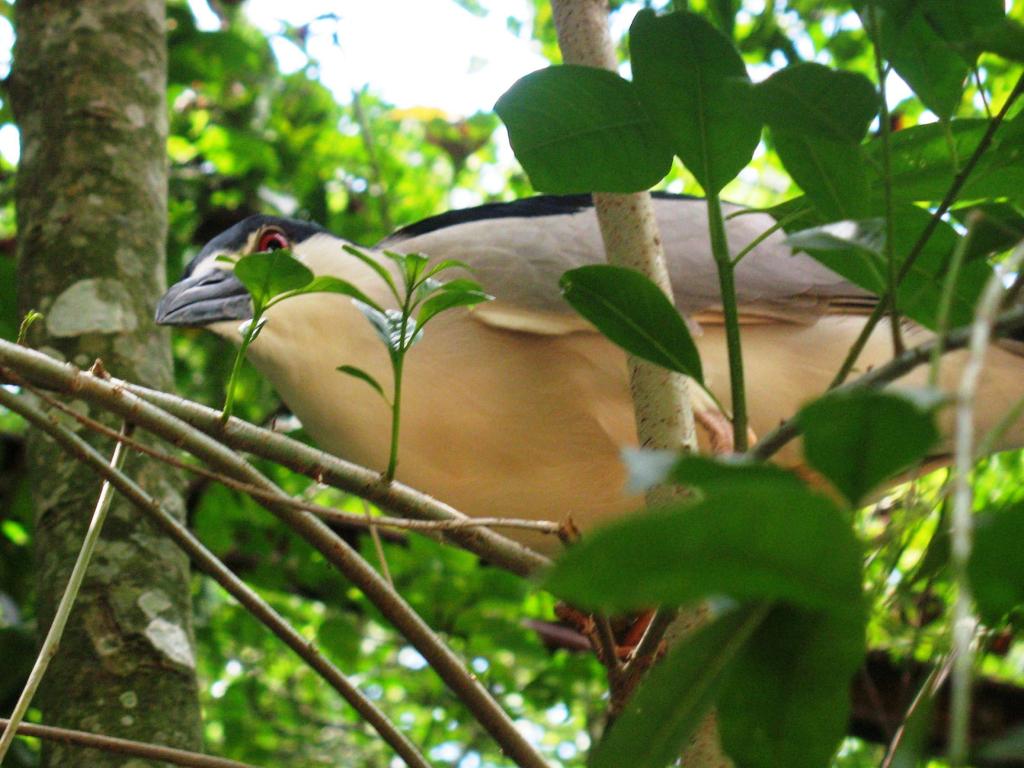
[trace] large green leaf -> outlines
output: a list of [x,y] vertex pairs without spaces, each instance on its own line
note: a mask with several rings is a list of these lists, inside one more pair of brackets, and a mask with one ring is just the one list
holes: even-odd
[[860,548],[848,524],[831,501],[787,480],[755,476],[732,487],[718,483],[696,503],[681,503],[631,516],[592,533],[558,560],[547,581],[548,589],[577,605],[624,611],[659,604],[689,604],[713,594],[724,594],[740,600],[782,600],[816,610],[835,610],[860,604]]
[[852,505],[862,502],[865,496],[885,480],[923,459],[938,437],[934,416],[935,398],[929,398],[923,404],[920,398],[907,396],[891,390],[854,389],[830,393],[804,407],[798,416],[803,432],[804,453],[808,463],[828,478],[843,494]]
[[580,314],[591,322],[609,339],[630,353],[668,369],[687,375],[702,384],[703,375],[700,357],[685,322],[675,307],[662,291],[647,278],[634,270],[610,265],[590,265],[567,271],[559,281],[563,296]]
[[759,109],[772,130],[776,150],[788,172],[806,193],[826,220],[855,219],[865,217],[869,209],[868,178],[865,158],[860,143],[877,111],[878,97],[869,80],[859,74],[836,71],[815,63],[802,63],[782,69],[755,87],[754,92]]
[[1024,559],[1020,555],[1021,542],[1024,542],[1024,503],[1017,503],[1009,508],[983,517],[978,522],[973,550],[968,571],[973,593],[982,617],[990,625],[998,624],[1013,608],[1024,605]]
[[814,63],[801,63],[781,69],[754,87],[754,95],[763,118],[773,129],[835,141],[860,143],[878,110],[878,96],[872,83],[861,74],[836,70]]
[[743,61],[729,40],[702,17],[693,13],[681,12],[659,17],[652,10],[638,12],[630,30],[630,49],[634,80],[646,110],[670,137],[673,150],[708,192],[717,192],[737,175],[750,160],[760,138],[761,122],[752,99],[751,86]]
[[730,667],[765,617],[765,604],[754,604],[730,612],[697,632],[676,647],[655,667],[591,755],[590,768],[661,768],[678,759],[681,749],[717,696]]
[[[938,201],[944,197],[964,164],[977,148],[989,125],[989,121],[981,118],[955,119],[948,126],[938,123],[913,126],[891,135],[891,188],[895,199],[907,201]],[[1008,197],[1019,200],[1024,194],[1024,146],[1015,138],[1024,126],[1024,120],[1020,116],[1000,127],[994,142],[968,177],[962,188],[961,197],[965,199],[980,197]],[[866,145],[872,168],[881,168],[882,143],[879,138]],[[878,172],[872,174],[871,188],[876,197],[880,199],[884,181]]]
[[787,171],[807,195],[825,220],[854,219],[866,217],[870,209],[868,174],[863,150],[858,144],[827,139],[804,134],[772,129],[775,148]]
[[[876,0],[880,20],[882,51],[898,74],[907,82],[925,105],[941,117],[950,117],[958,106],[965,81],[973,61],[966,59],[945,40],[931,20],[938,9],[952,4],[945,0],[937,2],[930,0]],[[868,12],[862,9],[861,14],[866,28],[870,28]],[[971,4],[973,0],[965,0],[965,4]]]
[[[900,312],[927,327],[936,328],[937,312],[951,256],[960,237],[950,225],[940,221],[901,283],[897,293],[897,305]],[[834,247],[826,249],[807,248],[808,253],[834,271],[863,288],[877,294],[885,292],[888,286],[887,267],[879,242],[879,250],[869,250],[870,238],[860,240],[859,246],[845,251]],[[973,318],[975,303],[992,271],[984,260],[975,260],[963,266],[956,282],[949,320],[953,326],[966,324]],[[894,241],[892,250],[899,270],[931,219],[929,211],[908,205],[895,206],[893,227]],[[827,233],[819,226],[806,233],[797,233],[791,236],[795,243],[806,242]],[[860,233],[875,231],[876,226],[872,221],[848,223]]]
[[810,611],[789,606],[777,606],[741,650],[732,666],[718,701],[719,730],[726,753],[742,768],[820,768],[828,764],[847,731],[850,703],[849,682],[863,661],[865,614],[859,598],[845,610]]
[[662,131],[654,125],[639,100],[634,86],[614,73],[601,69],[566,65],[552,67],[529,74],[515,83],[496,103],[495,109],[506,125],[513,150],[536,189],[553,193],[634,192],[648,189],[668,173],[672,162],[672,152]]
[[274,297],[287,292],[301,289],[315,279],[312,271],[292,255],[289,250],[278,250],[250,254],[242,257],[235,263],[234,270],[235,275],[251,294],[255,307],[264,306]]

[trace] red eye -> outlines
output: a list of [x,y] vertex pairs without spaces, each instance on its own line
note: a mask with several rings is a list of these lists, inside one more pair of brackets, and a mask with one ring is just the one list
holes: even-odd
[[289,242],[283,233],[275,230],[268,230],[261,234],[256,249],[257,252],[266,252],[281,249],[287,249],[289,246]]

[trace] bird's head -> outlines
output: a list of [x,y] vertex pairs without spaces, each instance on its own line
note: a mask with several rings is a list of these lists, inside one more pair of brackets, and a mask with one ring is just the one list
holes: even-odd
[[188,265],[182,278],[168,289],[156,308],[156,320],[158,324],[177,326],[204,327],[230,335],[235,335],[238,323],[252,317],[252,307],[249,292],[232,272],[231,258],[278,249],[290,249],[298,259],[308,262],[307,255],[329,243],[340,252],[340,241],[315,223],[280,217],[257,215],[246,218],[209,241]]

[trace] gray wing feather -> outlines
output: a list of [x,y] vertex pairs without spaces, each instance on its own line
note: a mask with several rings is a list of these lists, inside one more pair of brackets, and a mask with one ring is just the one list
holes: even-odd
[[[569,309],[559,294],[558,279],[565,270],[604,261],[603,245],[593,207],[573,213],[530,217],[496,218],[465,222],[410,237],[391,237],[377,247],[427,254],[435,258],[456,258],[468,263],[485,289],[501,301],[529,310],[564,312]],[[745,257],[735,272],[740,305],[783,306],[790,301],[852,297],[861,298],[870,295],[805,255],[794,254],[777,231]],[[719,283],[709,243],[705,202],[698,199],[654,199],[654,203],[678,308],[688,315],[720,306]],[[727,221],[727,234],[731,253],[736,253],[774,224],[770,215],[750,213]],[[726,205],[726,215],[740,208]]]

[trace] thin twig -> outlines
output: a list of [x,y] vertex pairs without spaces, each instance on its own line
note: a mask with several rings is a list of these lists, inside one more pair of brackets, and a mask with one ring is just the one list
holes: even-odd
[[[1024,74],[1022,74],[997,115],[992,119],[971,156],[956,175],[942,200],[929,221],[910,250],[899,271],[896,283],[898,288],[911,269],[940,222],[956,199],[970,175],[991,144],[998,129],[1002,124],[1011,106],[1024,91]],[[831,384],[830,389],[837,387],[844,382],[851,372],[862,349],[871,333],[890,305],[892,296],[887,292],[879,298],[879,303],[841,366],[839,371]]]
[[[0,765],[14,740],[15,735],[47,670],[50,662],[57,652],[72,609],[79,594],[89,564],[97,546],[113,495],[110,483],[103,481],[95,507],[78,555],[48,631],[26,683],[10,717],[11,725],[0,737]],[[124,461],[125,447],[123,443],[116,442],[109,464],[113,469],[120,469]],[[121,430],[123,434],[131,431],[131,425],[123,424]]]
[[948,271],[944,280],[936,317],[936,342],[932,352],[929,376],[929,386],[934,387],[938,384],[940,369],[940,363],[943,352],[944,339],[949,329],[949,318],[953,302],[955,288],[978,223],[979,214],[974,213],[970,217],[966,234],[958,240],[952,254]]
[[[395,590],[391,589],[378,572],[324,523],[309,513],[296,511],[284,503],[261,501],[262,505],[318,550],[330,564],[352,581],[424,658],[504,751],[524,768],[547,768],[547,763],[482,684],[468,672],[465,665]],[[183,448],[213,468],[237,479],[280,494],[281,501],[289,497],[251,465],[225,446],[115,384],[83,373],[73,366],[57,362],[39,353],[0,340],[0,366],[10,367],[37,385],[75,394],[79,399],[98,405]]]
[[617,645],[610,621],[607,615],[603,613],[599,613],[594,616],[598,646],[595,650],[600,654],[601,660],[606,668],[610,686],[614,689],[618,682],[618,678],[622,668],[617,651]]
[[[928,363],[937,340],[933,339],[910,349],[891,361],[868,372],[856,379],[837,387],[835,391],[848,391],[856,388],[881,386],[901,377],[920,365]],[[797,417],[792,417],[764,436],[750,452],[752,457],[759,460],[767,460],[802,432]],[[1002,314],[993,326],[994,335],[1002,336],[1024,328],[1024,307],[1017,307]],[[966,326],[951,331],[946,338],[942,350],[946,353],[968,346],[971,336],[971,327]]]
[[[21,723],[16,730],[18,735],[101,750],[112,753],[129,755],[149,760],[155,760],[188,768],[258,768],[251,764],[223,758],[209,756],[193,752],[80,731],[49,726]],[[15,733],[15,729],[10,728],[10,720],[0,717],[0,731]]]
[[891,172],[890,119],[886,90],[887,73],[881,51],[880,33],[875,5],[878,0],[869,0],[867,11],[878,85],[880,132],[882,147],[882,173],[886,236],[883,250],[887,268],[887,294],[891,297],[889,301],[892,339],[894,356],[901,354],[904,350],[900,327],[899,309],[896,297],[897,281],[897,271],[894,250],[894,215]]
[[19,384],[39,397],[45,402],[93,431],[111,438],[172,467],[186,471],[246,494],[258,500],[271,501],[289,506],[298,511],[309,512],[330,523],[362,530],[386,527],[426,533],[452,531],[478,527],[502,527],[522,529],[555,536],[561,526],[553,521],[490,517],[468,518],[445,520],[411,520],[386,516],[369,517],[342,511],[292,497],[284,498],[277,492],[236,480],[229,476],[183,460],[118,432],[49,395],[45,391],[22,380]]
[[365,517],[290,497],[282,499],[279,493],[236,480],[226,475],[177,458],[167,453],[111,429],[97,420],[83,414],[27,382],[20,380],[20,384],[49,404],[90,429],[127,445],[168,465],[194,474],[251,496],[256,499],[272,501],[290,506],[295,510],[309,512],[328,522],[362,530],[381,526],[420,532],[435,532],[454,531],[478,527],[502,527],[522,529],[544,534],[557,535],[561,525],[553,521],[490,517],[469,518],[464,516],[447,520],[412,520],[387,516]]
[[192,562],[211,577],[288,646],[344,698],[380,735],[411,768],[429,768],[429,764],[416,748],[378,708],[338,669],[253,590],[234,574],[183,525],[165,510],[157,500],[119,470],[107,464],[99,453],[81,438],[30,404],[26,400],[0,388],[0,405],[18,414],[53,438],[68,453],[82,462],[112,485],[168,535],[189,557]]
[[378,527],[375,523],[372,513],[371,506],[365,499],[359,499],[363,508],[368,528],[382,574],[385,579],[392,588],[394,588],[394,581],[391,575],[386,556],[383,547]]
[[[957,591],[953,613],[953,656],[949,761],[953,767],[967,764],[971,685],[973,671],[973,642],[977,625],[967,571],[973,541],[972,492],[969,476],[974,464],[974,411],[975,399],[989,341],[1005,291],[1001,278],[996,274],[990,278],[978,304],[975,321],[971,329],[968,359],[961,376],[957,394],[954,463],[954,498],[950,523],[951,552],[950,561],[953,578]],[[1011,273],[1017,270],[1024,261],[1024,246],[1018,246],[1005,263],[1006,270]]]

